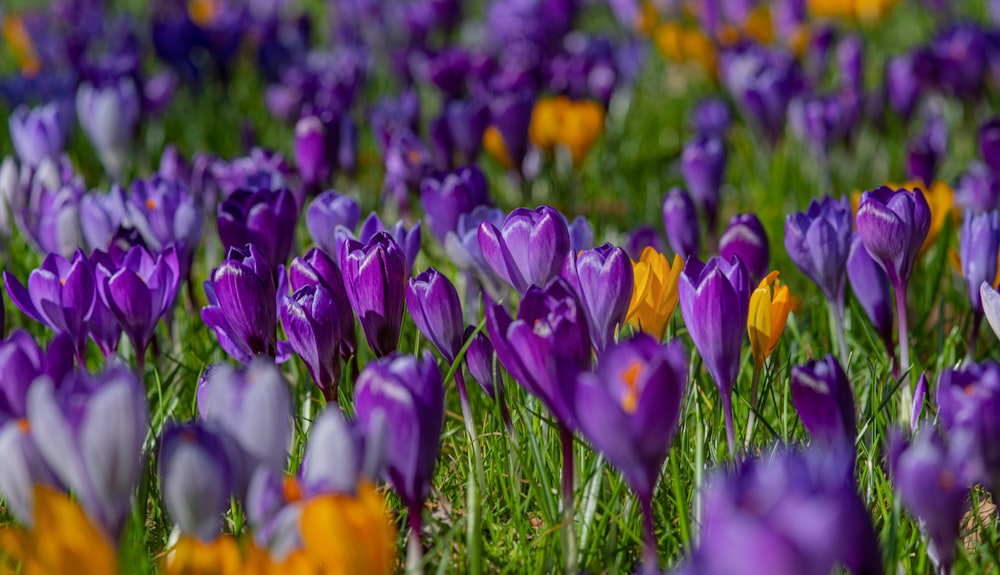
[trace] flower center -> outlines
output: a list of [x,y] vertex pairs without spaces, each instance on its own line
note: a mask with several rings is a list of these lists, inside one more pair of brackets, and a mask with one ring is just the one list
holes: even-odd
[[153,210],[157,207],[157,203],[154,199],[150,198],[145,201],[145,205],[148,210]]
[[25,434],[29,433],[31,429],[31,425],[26,418],[22,418],[16,421],[16,425],[19,431]]
[[634,413],[638,406],[640,390],[637,384],[638,377],[643,368],[644,364],[641,360],[635,359],[622,371],[622,379],[626,388],[624,396],[622,400],[622,407],[628,413]]
[[302,498],[302,493],[298,481],[292,476],[286,476],[284,479],[282,488],[284,500],[288,503],[292,503],[298,501]]

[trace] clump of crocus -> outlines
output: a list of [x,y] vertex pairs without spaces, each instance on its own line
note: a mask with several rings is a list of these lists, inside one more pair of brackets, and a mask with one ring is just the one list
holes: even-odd
[[[775,350],[787,323],[789,313],[799,307],[799,301],[790,291],[787,285],[781,285],[778,271],[773,271],[764,278],[750,296],[747,328],[753,360],[754,370],[751,394],[751,405],[755,411],[757,407],[757,393],[760,375],[763,371],[765,362]],[[755,415],[752,411],[747,432],[748,441],[752,434]]]
[[678,284],[681,273],[685,266],[680,255],[675,255],[672,263],[668,263],[667,257],[648,246],[642,252],[640,260],[632,263],[634,278],[634,285],[626,318],[630,324],[662,341],[666,334],[667,327],[678,302]]
[[406,284],[408,269],[403,251],[387,232],[377,232],[366,245],[350,239],[341,248],[340,265],[348,298],[361,324],[370,347],[377,356],[381,357],[397,350],[403,315]]
[[939,421],[944,431],[950,436],[960,441],[971,441],[972,449],[967,456],[972,463],[972,468],[977,472],[975,479],[988,487],[995,498],[1000,490],[1000,451],[995,440],[1000,430],[1000,420],[997,416],[1000,411],[1000,365],[993,361],[988,361],[981,364],[969,363],[958,369],[948,369],[943,371],[938,382],[936,400]]
[[786,219],[784,244],[789,257],[804,274],[819,287],[826,299],[834,319],[841,362],[846,366],[849,352],[846,342],[844,321],[845,307],[845,292],[852,234],[852,216],[850,206],[846,198],[836,200],[828,196],[820,200],[812,200],[806,212],[797,212]]
[[697,212],[694,202],[689,194],[679,188],[673,188],[665,196],[662,207],[662,219],[668,242],[672,250],[684,260],[691,256],[698,258],[701,239]]
[[444,411],[444,392],[441,375],[436,363],[430,355],[425,355],[421,360],[411,356],[388,356],[368,364],[356,380],[354,395],[357,418],[366,427],[376,418],[386,418],[392,421],[387,428],[386,474],[393,488],[406,507],[411,528],[409,566],[419,565],[421,558],[421,532],[423,503],[430,492],[432,477],[439,450]]
[[657,549],[652,508],[652,500],[656,483],[677,429],[687,379],[687,364],[684,349],[676,342],[664,346],[646,334],[639,334],[633,339],[613,345],[600,354],[595,372],[585,372],[577,378],[574,394],[576,417],[582,434],[616,466],[620,469],[636,495],[642,509],[645,531],[645,570],[658,569]]
[[904,504],[919,522],[927,544],[927,554],[938,574],[945,575],[951,574],[955,556],[956,541],[960,532],[962,519],[967,509],[971,466],[960,438],[956,441],[946,442],[935,428],[927,426],[919,430],[911,442],[906,442],[896,435],[889,447],[890,455],[889,466],[896,491]]
[[201,309],[201,317],[205,324],[214,331],[222,348],[236,360],[246,364],[256,356],[277,357],[277,314],[276,289],[273,269],[253,244],[246,244],[242,249],[230,248],[225,261],[213,271],[210,279],[204,285],[209,305]]
[[857,429],[854,400],[850,383],[845,372],[833,355],[827,355],[821,360],[811,360],[802,365],[793,367],[791,373],[791,389],[792,401],[800,420],[812,439],[814,444],[840,451],[849,455],[852,470],[854,463],[854,445]]
[[738,258],[728,261],[715,257],[705,264],[695,259],[688,259],[680,276],[678,291],[681,310],[689,333],[708,370],[720,391],[725,419],[730,455],[735,457],[736,441],[732,410],[732,395],[739,371],[744,329],[747,322],[751,292],[747,270]]
[[733,217],[720,239],[719,244],[720,255],[727,261],[736,256],[742,261],[750,275],[750,281],[759,281],[767,272],[770,260],[770,253],[769,244],[766,232],[758,217],[753,214],[740,214]]
[[980,286],[984,283],[993,284],[997,276],[998,266],[998,252],[1000,252],[1000,213],[994,211],[976,215],[967,211],[960,235],[961,271],[966,283],[973,312],[973,324],[969,339],[968,357],[972,357],[975,351],[978,334],[984,314],[984,310]]
[[[912,193],[906,189],[894,190],[886,187],[863,193],[856,218],[858,233],[864,246],[877,264],[886,271],[895,293],[900,347],[900,369],[905,372],[910,367],[907,313],[907,289],[912,268],[931,226],[931,211],[920,189],[915,189]],[[901,414],[910,414],[913,395],[910,386],[905,385],[901,394]]]
[[624,250],[606,243],[596,248],[570,253],[567,257],[563,267],[562,276],[574,289],[583,307],[590,330],[590,335],[596,349],[600,351],[612,343],[619,327],[625,322],[633,292],[633,266]]
[[522,295],[531,287],[544,287],[554,278],[558,276],[571,246],[568,228],[565,220],[561,214],[551,207],[542,206],[534,210],[519,208],[507,215],[500,228],[488,221],[483,222],[479,229],[479,244],[485,261],[496,274]]
[[892,290],[887,274],[872,258],[857,233],[853,233],[847,263],[847,273],[853,292],[883,343],[889,356],[894,359],[892,307]]

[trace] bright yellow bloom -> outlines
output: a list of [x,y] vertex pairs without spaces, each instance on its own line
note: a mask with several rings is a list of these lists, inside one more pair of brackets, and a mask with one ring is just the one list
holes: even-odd
[[190,0],[188,3],[188,14],[191,21],[200,26],[205,27],[211,25],[217,17],[222,7],[222,0]]
[[537,101],[533,109],[529,131],[529,138],[533,145],[547,153],[552,153],[560,140],[560,134],[567,110],[570,106],[570,100],[564,96],[550,98],[542,98]]
[[176,544],[168,553],[163,566],[164,575],[242,575],[247,569],[238,544],[235,538],[229,535],[223,535],[208,543],[186,536],[180,538]]
[[764,360],[772,354],[777,345],[784,330],[790,310],[799,309],[799,300],[792,295],[787,285],[780,285],[779,271],[773,271],[763,279],[751,295],[747,327],[755,366],[759,367],[763,365]]
[[679,255],[675,255],[672,265],[668,263],[667,257],[648,246],[642,253],[639,262],[633,261],[634,288],[626,320],[633,326],[662,340],[666,333],[666,328],[678,302],[678,283],[680,274],[684,266],[683,261]]
[[544,98],[537,101],[533,110],[529,134],[532,144],[546,153],[552,153],[557,146],[562,146],[570,152],[574,167],[580,166],[593,146],[603,133],[605,121],[605,112],[603,106],[593,101],[587,100],[573,101],[563,95],[552,98]]
[[514,170],[516,167],[508,152],[502,135],[495,125],[491,125],[485,130],[482,142],[484,148],[489,155],[503,167],[508,170]]
[[[34,527],[29,530],[17,528],[6,528],[0,531],[0,548],[7,559],[21,565],[21,572],[30,575],[60,575],[70,573],[77,575],[113,575],[119,571],[116,551],[103,533],[91,522],[82,508],[66,494],[42,485],[37,485],[34,490]],[[0,562],[0,573],[5,568]]]
[[883,19],[891,12],[899,0],[808,0],[808,7],[809,13],[812,17],[829,18],[836,18],[858,22],[869,23],[875,23]]
[[345,574],[364,573],[370,575],[389,574],[395,572],[395,530],[386,510],[384,499],[369,482],[359,485],[357,496],[329,495],[310,500],[304,508],[299,522],[306,553],[330,574]]
[[685,27],[676,22],[667,22],[657,27],[654,33],[654,41],[658,50],[666,60],[676,62],[697,62],[707,75],[714,77],[716,73],[716,50],[713,42],[697,27]]
[[3,16],[2,27],[3,35],[11,49],[11,53],[25,75],[33,76],[41,70],[41,64],[33,45],[30,35],[21,18],[15,15]]

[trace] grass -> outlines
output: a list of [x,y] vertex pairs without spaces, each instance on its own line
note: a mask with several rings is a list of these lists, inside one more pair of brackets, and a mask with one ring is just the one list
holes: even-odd
[[[481,545],[480,565],[490,573],[554,572],[561,569],[559,492],[561,461],[558,432],[541,404],[508,379],[504,380],[519,442],[509,439],[496,404],[472,384],[471,401],[485,473],[481,510],[466,509],[467,490],[475,489],[470,450],[453,381],[448,381],[446,417],[434,487],[425,509],[427,573],[465,572],[471,543]],[[945,254],[958,243],[954,224],[918,264],[911,283],[910,311],[913,370],[900,381],[892,379],[890,363],[857,302],[850,298],[846,317],[851,358],[849,372],[858,404],[858,485],[874,519],[888,572],[930,573],[919,531],[893,495],[881,455],[888,431],[897,419],[897,389],[923,372],[930,378],[963,358],[971,316],[963,282],[951,271]],[[607,134],[578,174],[546,169],[534,186],[534,201],[590,216],[600,239],[621,241],[629,229],[642,223],[659,227],[659,204],[668,187],[682,184],[677,159],[690,130],[686,118],[697,98],[717,91],[712,82],[684,66],[666,65],[652,53],[623,114],[611,114]],[[816,166],[807,149],[790,136],[770,151],[741,123],[731,133],[729,166],[720,222],[744,210],[757,212],[771,237],[772,263],[804,305],[793,317],[762,378],[761,420],[748,451],[759,454],[779,442],[802,443],[809,441],[789,401],[790,367],[835,350],[822,294],[789,262],[782,243],[785,214],[804,209],[821,188]],[[261,145],[291,154],[292,130],[269,118],[262,101],[262,86],[247,65],[227,93],[212,85],[197,97],[183,90],[164,117],[143,128],[129,174],[140,177],[154,169],[164,144],[174,142],[185,155],[204,150],[227,158],[240,152],[240,123],[253,122]],[[653,501],[660,559],[665,567],[675,565],[697,542],[697,492],[712,470],[729,465],[719,394],[705,371],[693,368],[680,428]],[[581,568],[589,572],[632,572],[639,558],[642,530],[640,511],[618,473],[580,439],[575,442],[577,528]],[[197,305],[182,294],[170,338],[162,328],[158,335],[163,356],[147,364],[146,379],[152,424],[150,446],[166,421],[195,417],[194,389],[206,365],[228,360],[195,312]],[[836,150],[831,161],[834,194],[840,195],[901,179],[907,128],[892,121],[884,133],[866,124],[852,148]],[[154,481],[148,483],[148,499],[137,507],[122,544],[122,564],[129,573],[153,573],[171,530]],[[907,6],[880,28],[864,31],[870,41],[869,77],[874,81],[882,59],[928,37],[934,22]],[[997,526],[990,516],[972,512],[965,522],[956,573],[995,572],[1000,560]],[[987,111],[949,102],[946,110],[952,127],[951,151],[941,172],[951,182],[976,154],[976,127]],[[301,460],[305,423],[318,412],[322,400],[297,359],[284,367],[303,417],[297,421],[291,472]],[[363,142],[361,179],[337,181],[336,188],[354,194],[365,210],[376,208],[380,183],[379,162],[369,135]],[[40,261],[23,240],[15,236],[0,254],[4,269],[23,279]],[[108,186],[83,135],[77,130],[69,154],[90,185],[105,190]],[[746,348],[734,406],[738,438],[745,435],[752,364]],[[485,158],[493,193],[503,208],[517,206],[520,192]],[[453,278],[456,271],[429,233],[417,267],[436,266]],[[45,340],[50,336],[6,302],[7,329],[24,328]],[[417,352],[430,347],[407,322],[399,349]],[[996,339],[984,328],[977,358],[998,357]],[[400,550],[405,549],[406,522],[398,501],[390,495],[400,534]],[[691,347],[678,312],[669,333]],[[985,492],[974,490],[972,508],[978,511],[989,502]],[[194,265],[199,281],[210,273],[203,256]],[[352,384],[348,380],[341,390],[342,402],[349,410]],[[0,149],[10,151],[8,133],[1,132]],[[299,245],[303,251],[309,242],[300,224]],[[89,368],[101,368],[92,346]],[[358,364],[371,360],[364,349]]]

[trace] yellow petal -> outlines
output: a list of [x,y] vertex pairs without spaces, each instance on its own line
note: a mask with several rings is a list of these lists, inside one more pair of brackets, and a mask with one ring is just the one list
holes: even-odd
[[793,307],[797,303],[797,299],[792,296],[790,290],[787,286],[781,286],[775,290],[774,298],[771,303],[771,328],[769,344],[767,349],[766,356],[770,356],[773,352],[779,342],[785,328],[789,314]]
[[332,495],[315,498],[305,505],[300,521],[305,551],[324,568],[336,573],[362,573],[374,575],[387,574],[394,572],[395,548],[395,531],[385,509],[385,502],[372,485],[367,483],[359,486],[357,498],[344,495]]
[[755,366],[760,367],[763,363],[770,340],[771,326],[771,296],[769,286],[763,285],[755,289],[751,295],[748,318],[748,334]]
[[648,296],[653,278],[652,272],[649,264],[640,260],[640,262],[632,262],[633,270],[634,284],[633,291],[626,319],[636,327],[639,327],[638,322],[638,315],[642,304]]
[[508,153],[503,137],[499,130],[494,125],[490,125],[485,131],[483,135],[483,146],[489,155],[504,168],[508,170],[513,170],[516,168]]
[[[231,535],[223,535],[208,543],[187,536],[181,537],[167,555],[162,569],[165,575],[243,575],[244,565],[238,544]],[[250,563],[259,568],[269,559],[266,552],[259,552]],[[248,572],[267,573],[266,568],[261,570],[247,569]]]
[[116,552],[103,533],[91,522],[82,508],[67,495],[46,486],[37,485],[34,490],[34,528],[21,537],[20,551],[25,554],[21,558],[28,567],[26,571],[42,573],[70,573],[86,575],[113,574],[119,572]]

